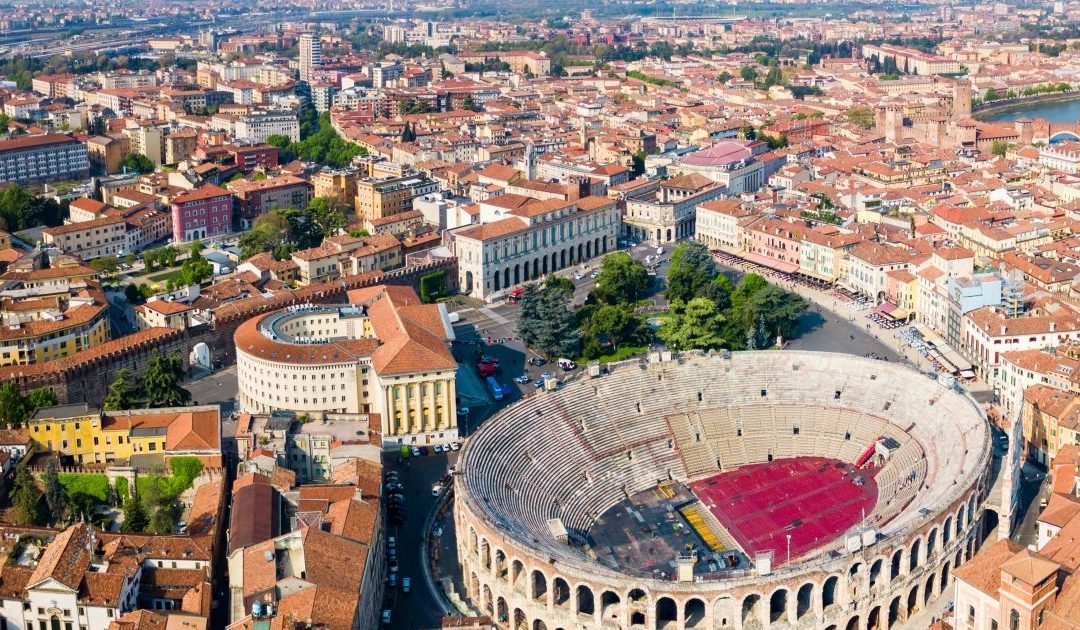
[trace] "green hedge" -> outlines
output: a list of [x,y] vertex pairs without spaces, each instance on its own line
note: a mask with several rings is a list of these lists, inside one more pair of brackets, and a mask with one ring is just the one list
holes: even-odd
[[77,502],[79,495],[91,498],[99,504],[107,504],[109,499],[109,482],[107,476],[102,474],[58,473],[58,479],[70,499]]
[[444,297],[446,293],[446,276],[445,271],[438,271],[423,276],[419,279],[420,297],[422,302],[429,303],[440,297]]
[[201,473],[203,466],[201,461],[195,457],[178,457],[169,459],[169,465],[172,470],[173,474],[169,477],[150,475],[136,477],[136,489],[140,496],[146,496],[146,491],[150,484],[159,484],[160,493],[163,499],[174,500],[180,496],[184,491],[192,486],[193,482]]
[[129,495],[129,483],[127,477],[118,477],[115,482],[115,486],[117,497],[121,505],[126,501]]

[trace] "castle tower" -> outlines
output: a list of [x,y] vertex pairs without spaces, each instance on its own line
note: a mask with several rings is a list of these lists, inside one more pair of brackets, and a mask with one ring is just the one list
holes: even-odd
[[970,82],[965,79],[958,79],[954,85],[953,92],[952,115],[952,120],[963,120],[971,117],[972,113],[972,87]]
[[885,115],[884,134],[887,142],[894,143],[901,143],[904,139],[903,116],[903,111],[901,107],[894,105],[886,106]]

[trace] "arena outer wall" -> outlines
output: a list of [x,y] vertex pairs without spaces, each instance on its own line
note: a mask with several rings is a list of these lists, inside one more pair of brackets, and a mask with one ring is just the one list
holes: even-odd
[[[973,557],[984,535],[982,502],[991,483],[989,429],[963,457],[972,459],[972,468],[949,492],[949,499],[926,514],[919,514],[912,526],[893,532],[860,551],[818,556],[776,568],[768,575],[758,575],[754,569],[731,573],[717,580],[680,582],[634,577],[585,558],[559,557],[508,533],[507,528],[498,526],[477,497],[469,495],[469,483],[455,483],[455,517],[461,578],[473,607],[491,616],[504,628],[532,630],[568,630],[572,628],[765,629],[802,627],[829,630],[884,630],[896,626],[920,610],[952,584],[952,569]],[[638,369],[633,362],[616,365],[614,371]],[[653,356],[647,370],[659,369],[664,362]],[[518,405],[542,405],[545,397],[536,397]],[[467,467],[475,460],[467,445],[463,465]],[[815,353],[790,353],[818,359],[831,355]],[[920,507],[914,502],[903,511],[916,512]],[[964,394],[959,394],[971,402],[973,414],[979,406]],[[926,379],[928,390],[942,387]],[[857,365],[865,359],[846,357]],[[925,377],[911,370],[913,380]]]

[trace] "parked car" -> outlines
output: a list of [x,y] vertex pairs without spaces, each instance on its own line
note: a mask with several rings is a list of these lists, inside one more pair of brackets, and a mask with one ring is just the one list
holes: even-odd
[[543,387],[545,382],[544,379],[538,379],[533,383],[534,387],[538,389]]
[[387,539],[387,543],[389,548],[396,548],[396,537],[394,536],[389,536]]
[[404,577],[402,580],[402,592],[406,594],[410,593],[411,589],[411,577]]
[[403,490],[403,485],[399,483],[386,483],[386,489],[391,492],[399,492]]
[[397,573],[399,569],[399,562],[395,559],[391,559],[389,562],[389,569],[391,573]]
[[396,573],[392,573],[388,575],[387,583],[391,588],[396,588],[398,581]]
[[559,367],[565,371],[575,370],[577,364],[571,360],[564,358],[559,358],[558,363]]
[[396,493],[389,495],[388,500],[392,503],[404,503],[405,499],[404,495],[399,493]]
[[443,488],[442,484],[435,484],[432,488],[432,496],[437,496],[442,492]]
[[465,406],[461,407],[457,407],[457,415],[460,416],[467,416],[470,412],[470,411],[469,407]]
[[550,378],[554,378],[555,377],[555,373],[550,371],[546,371],[540,374],[541,378],[541,379],[545,380]]
[[388,609],[384,609],[381,616],[382,624],[388,626],[391,621],[391,610]]
[[531,365],[539,367],[547,363],[547,360],[541,357],[531,357],[528,362]]
[[514,378],[514,381],[520,384],[525,384],[530,382],[530,378],[526,373]]
[[420,456],[424,454],[420,449],[416,447],[412,447],[410,453],[411,451],[412,456],[416,457]]
[[459,451],[461,448],[461,444],[458,442],[451,442],[450,445],[451,450],[455,451]]

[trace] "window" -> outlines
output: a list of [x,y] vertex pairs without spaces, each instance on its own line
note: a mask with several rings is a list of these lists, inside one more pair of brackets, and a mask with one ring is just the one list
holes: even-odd
[[969,605],[967,613],[967,620],[969,624],[974,624],[975,620],[975,610],[974,606]]
[[1020,626],[1020,617],[1019,612],[1015,609],[1010,610],[1010,630],[1019,630]]

